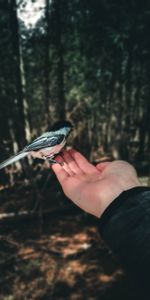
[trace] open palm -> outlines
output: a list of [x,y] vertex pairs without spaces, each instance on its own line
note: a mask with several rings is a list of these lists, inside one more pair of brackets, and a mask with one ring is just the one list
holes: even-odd
[[[77,205],[84,210],[98,217],[100,217],[108,205],[125,189],[124,182],[126,182],[126,177],[130,178],[136,175],[135,171],[133,167],[127,163],[123,161],[117,161],[111,162],[101,163],[96,166],[92,165],[85,157],[75,150],[71,149],[72,150],[64,151],[62,155],[57,157],[57,161],[63,162],[63,166],[56,164],[52,165],[52,169],[53,169],[62,187],[65,194],[69,198]],[[131,180],[129,185],[127,189],[132,187],[134,185],[138,183]]]

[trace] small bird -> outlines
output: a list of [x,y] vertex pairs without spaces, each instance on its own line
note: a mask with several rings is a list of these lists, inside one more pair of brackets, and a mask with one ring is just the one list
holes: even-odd
[[60,121],[56,123],[51,127],[50,131],[46,132],[39,137],[34,140],[21,151],[19,153],[4,161],[0,164],[0,169],[4,168],[10,164],[15,162],[25,157],[30,154],[34,157],[36,158],[40,158],[45,160],[49,160],[50,163],[58,163],[54,158],[63,148],[65,146],[67,138],[73,127],[71,123],[68,121]]

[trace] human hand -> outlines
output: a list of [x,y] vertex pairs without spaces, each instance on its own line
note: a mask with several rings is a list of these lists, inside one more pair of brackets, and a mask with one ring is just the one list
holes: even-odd
[[132,165],[124,161],[117,161],[100,163],[95,166],[88,162],[86,158],[78,152],[72,149],[68,151],[64,150],[61,156],[57,156],[56,160],[64,163],[62,167],[58,164],[53,164],[52,168],[56,175],[62,187],[65,194],[69,198],[78,206],[85,211],[95,216],[100,217],[105,210],[113,200],[119,196],[122,192],[131,188],[141,185],[139,181],[135,170]]

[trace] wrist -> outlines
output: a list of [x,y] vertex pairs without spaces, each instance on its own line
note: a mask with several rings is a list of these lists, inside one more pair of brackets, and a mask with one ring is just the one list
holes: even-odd
[[137,176],[133,177],[123,178],[119,178],[118,180],[118,176],[113,176],[113,177],[110,182],[107,190],[107,194],[106,192],[104,193],[100,192],[99,198],[100,200],[100,208],[98,214],[97,212],[97,217],[99,217],[100,219],[101,216],[110,204],[123,192],[139,186],[142,186]]
[[139,187],[137,186],[142,186],[142,185],[139,180],[137,176],[128,176],[128,177],[124,179],[123,177],[123,179],[121,178],[119,182],[120,187],[121,191],[121,192],[126,191],[132,188]]

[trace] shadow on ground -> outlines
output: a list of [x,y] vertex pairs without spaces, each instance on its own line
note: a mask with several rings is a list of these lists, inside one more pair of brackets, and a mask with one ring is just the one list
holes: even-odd
[[51,215],[44,218],[42,226],[38,219],[34,221],[24,221],[5,226],[1,229],[0,248],[0,266],[1,270],[0,287],[0,300],[39,300],[99,300],[118,300],[135,299],[128,281],[119,265],[101,239],[97,229],[96,220],[84,214],[70,215],[66,214],[52,218]]

